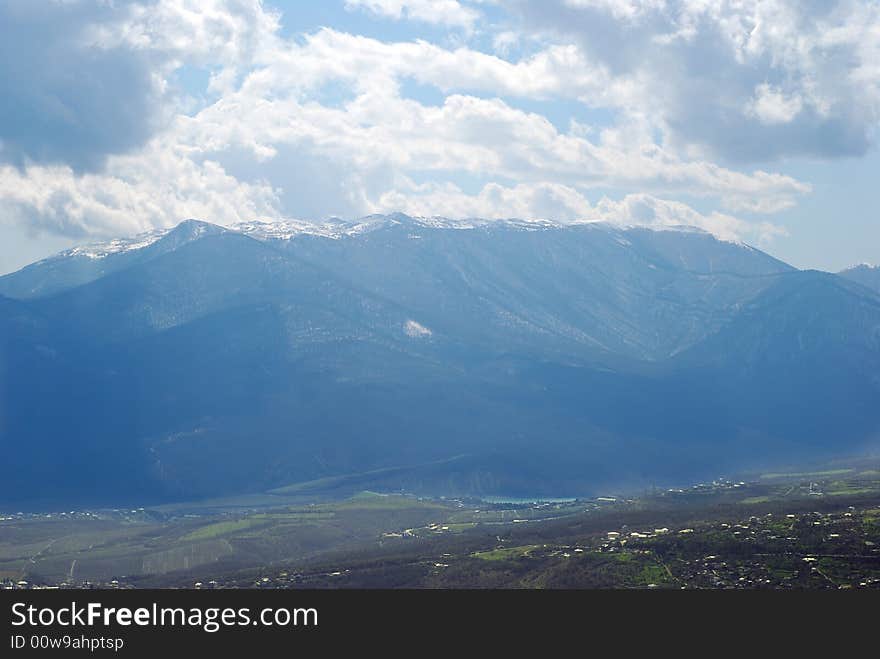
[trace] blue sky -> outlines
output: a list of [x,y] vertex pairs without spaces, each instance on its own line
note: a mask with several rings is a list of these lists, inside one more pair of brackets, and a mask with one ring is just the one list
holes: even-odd
[[801,2],[786,0],[345,0],[323,2],[236,0],[56,0],[45,3],[11,0],[0,7],[0,250],[1,273],[75,244],[137,233],[194,217],[226,225],[252,219],[351,217],[396,210],[418,215],[545,218],[561,221],[593,220],[654,226],[688,224],[759,246],[800,267],[837,270],[857,262],[880,263],[880,235],[874,201],[880,161],[876,146],[880,121],[880,3],[875,1]]

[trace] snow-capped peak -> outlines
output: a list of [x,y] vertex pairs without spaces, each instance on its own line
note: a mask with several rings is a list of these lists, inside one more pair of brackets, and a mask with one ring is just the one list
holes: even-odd
[[859,263],[844,269],[842,272],[848,272],[862,270],[876,270],[880,269],[880,266],[871,263],[865,262]]
[[632,229],[647,229],[657,231],[670,231],[711,235],[703,229],[687,225],[677,226],[627,226],[595,220],[585,220],[563,223],[545,220],[465,218],[455,219],[438,216],[409,216],[402,213],[393,213],[388,215],[374,214],[351,221],[333,217],[319,222],[297,219],[287,219],[266,221],[257,219],[232,224],[225,227],[196,220],[186,220],[172,229],[156,229],[126,238],[118,238],[73,248],[56,255],[52,259],[81,256],[93,259],[101,259],[112,255],[146,248],[167,237],[172,242],[171,249],[204,236],[227,232],[239,233],[263,242],[288,241],[300,236],[313,236],[337,240],[397,226],[405,226],[412,229],[467,230],[502,228],[523,231],[536,231],[549,230],[571,226],[596,228],[623,234]]
[[72,248],[64,251],[51,258],[57,258],[83,256],[92,259],[101,259],[111,255],[141,249],[151,245],[166,235],[171,229],[156,229],[126,238],[119,238]]
[[131,237],[114,238],[109,240],[76,247],[64,251],[49,259],[81,256],[93,259],[102,259],[112,255],[138,250],[148,247],[167,237],[175,236],[174,247],[205,237],[203,236],[226,232],[227,229],[210,223],[192,219],[183,221],[175,227],[154,229]]

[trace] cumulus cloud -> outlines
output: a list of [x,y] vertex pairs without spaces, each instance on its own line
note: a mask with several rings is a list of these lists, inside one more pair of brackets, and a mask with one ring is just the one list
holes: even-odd
[[350,9],[363,9],[378,15],[399,20],[408,19],[441,25],[460,27],[471,29],[478,17],[478,12],[471,8],[464,6],[456,0],[345,0],[346,7]]
[[210,218],[217,223],[226,224],[258,217],[278,217],[276,192],[269,185],[243,183],[226,173],[218,163],[207,159],[197,162],[158,139],[153,139],[144,149],[133,155],[117,155],[108,157],[108,173],[77,173],[69,165],[33,165],[20,169],[9,166],[0,167],[0,221],[19,224],[54,234],[78,237],[132,235],[155,227],[172,226],[183,218],[196,217]]
[[0,86],[4,98],[0,102],[0,161],[20,165],[26,162],[65,162],[78,169],[98,167],[108,153],[124,152],[143,143],[156,128],[162,93],[148,60],[129,50],[121,48],[93,49],[85,42],[85,34],[91,25],[117,20],[126,10],[105,3],[77,2],[44,4],[15,0],[0,4],[0,25],[4,26],[0,40]]
[[520,15],[524,32],[541,31],[550,41],[577,45],[587,59],[607,68],[612,78],[633,93],[617,99],[620,110],[649,117],[670,142],[683,149],[700,149],[704,155],[734,162],[771,160],[779,157],[806,155],[829,157],[862,155],[872,143],[880,116],[880,4],[850,0],[803,2],[796,0],[743,0],[739,2],[707,2],[695,0],[501,0],[503,4]]
[[124,50],[150,59],[155,75],[167,76],[184,64],[208,68],[210,72],[209,91],[224,92],[232,90],[240,75],[276,48],[280,15],[268,9],[261,0],[153,0],[128,4],[117,20],[90,24],[82,41],[95,51]]
[[547,219],[565,222],[588,217],[594,211],[584,194],[568,186],[552,183],[520,184],[508,187],[495,183],[485,184],[477,194],[468,194],[452,183],[438,183],[417,184],[409,180],[401,182],[396,189],[383,193],[377,200],[375,207],[377,212],[389,212],[399,210],[414,216],[445,216],[459,218],[472,218],[495,219],[516,218],[528,220]]
[[715,211],[705,214],[700,213],[684,203],[656,198],[646,194],[630,194],[620,200],[611,200],[605,197],[598,203],[592,216],[595,219],[625,226],[646,226],[656,228],[683,226],[693,226],[713,234],[721,239],[738,241],[745,240],[762,245],[770,244],[775,237],[788,235],[785,229],[769,222],[747,222],[728,214]]
[[521,184],[509,187],[493,183],[487,184],[476,194],[468,194],[453,184],[417,184],[407,181],[398,190],[382,194],[375,209],[382,212],[403,209],[407,214],[426,217],[448,215],[459,218],[549,220],[560,222],[603,222],[623,227],[646,226],[659,229],[686,226],[697,227],[725,240],[747,241],[763,245],[769,244],[774,238],[787,235],[784,229],[770,222],[748,222],[729,214],[715,211],[704,214],[683,203],[659,198],[643,193],[630,194],[616,200],[603,196],[594,206],[584,194],[573,188],[553,183]]
[[266,67],[254,72],[247,83],[249,93],[265,93],[273,86],[309,91],[331,79],[345,81],[362,90],[406,78],[435,87],[443,92],[472,91],[503,96],[546,99],[562,97],[589,99],[595,103],[611,105],[627,95],[629,89],[619,86],[602,65],[591,61],[574,45],[551,45],[520,61],[511,61],[467,47],[449,49],[422,40],[407,42],[388,42],[326,28],[306,36],[303,44],[292,42],[278,50]]
[[0,4],[0,81],[4,97],[0,107],[0,161],[22,166],[27,163],[62,164],[80,171],[101,169],[108,155],[124,153],[142,145],[171,119],[167,77],[185,62],[212,67],[217,88],[234,78],[234,74],[249,63],[277,28],[277,17],[265,11],[259,0],[159,0],[100,2],[73,0],[38,3],[14,0]]
[[[9,121],[0,128],[0,222],[30,224],[62,235],[114,235],[172,224],[191,215],[222,223],[258,218],[350,216],[397,210],[423,215],[542,218],[568,221],[587,219],[656,225],[693,224],[723,236],[766,240],[779,232],[771,222],[744,221],[740,215],[771,214],[794,206],[811,186],[768,165],[739,163],[795,153],[856,153],[877,121],[877,41],[855,45],[879,24],[870,10],[843,2],[828,11],[777,1],[724,4],[679,0],[498,0],[513,18],[496,27],[485,22],[475,3],[349,0],[344,8],[482,34],[439,44],[421,40],[391,41],[326,28],[283,36],[280,17],[258,0],[147,0],[103,4],[68,2],[53,7],[44,21],[30,5],[11,3],[11,21],[58,32],[56,56],[66,56],[120,96],[80,120],[74,102],[45,136],[28,132],[53,115],[32,90],[52,88],[54,71],[47,62],[32,68],[33,85],[15,82],[13,95],[0,112],[35,113],[35,123]],[[184,113],[172,76],[185,66],[206,70],[209,81],[200,104]],[[555,103],[609,111],[599,122],[549,120]],[[716,210],[699,212],[675,199],[684,195]],[[77,17],[63,36],[55,23],[63,16]],[[784,18],[803,28],[800,42],[788,23],[770,30]],[[601,196],[609,188],[618,191],[616,201]],[[411,93],[411,82],[430,94]],[[14,71],[7,58],[0,71]]]
[[798,95],[787,96],[779,90],[766,83],[762,83],[756,87],[754,96],[747,104],[746,111],[763,123],[772,124],[788,123],[795,119],[803,107],[803,99]]
[[[188,142],[218,149],[234,146],[253,150],[255,157],[271,159],[278,144],[305,144],[365,170],[387,167],[397,172],[458,172],[532,182],[547,181],[579,186],[632,185],[664,191],[689,190],[701,195],[721,197],[729,206],[767,212],[787,207],[810,187],[788,176],[757,171],[745,174],[702,160],[688,160],[655,143],[649,126],[635,121],[598,131],[594,138],[578,123],[563,133],[542,115],[518,109],[500,98],[448,92],[441,105],[427,105],[401,96],[399,80],[411,77],[449,92],[458,88],[518,95],[549,96],[596,87],[603,78],[579,66],[577,57],[556,48],[514,63],[465,48],[448,50],[423,42],[386,43],[325,29],[290,47],[244,80],[241,90],[202,112],[190,126],[195,132]],[[332,107],[308,101],[315,89],[333,80],[350,84],[354,96],[341,106]]]

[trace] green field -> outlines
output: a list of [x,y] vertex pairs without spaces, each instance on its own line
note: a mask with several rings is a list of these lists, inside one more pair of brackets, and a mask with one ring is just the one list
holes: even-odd
[[124,511],[110,510],[0,515],[0,581],[50,585],[142,587],[192,587],[197,581],[220,587],[277,587],[696,588],[841,588],[880,587],[880,468],[863,462],[859,467],[766,474],[750,483],[724,481],[629,498],[622,496],[538,503],[444,500],[354,489],[347,497],[329,500],[274,493]]
[[157,520],[135,520],[107,512],[101,520],[74,520],[52,517],[36,517],[0,521],[0,577],[50,583],[108,582],[112,579],[131,581],[175,572],[200,571],[206,574],[241,569],[257,562],[264,564],[295,560],[333,550],[370,546],[379,542],[383,534],[443,521],[458,510],[441,502],[363,492],[347,500],[255,511],[250,513],[187,515],[167,514]]
[[527,545],[525,546],[496,549],[487,551],[477,552],[472,555],[475,557],[483,560],[492,561],[505,561],[528,556],[530,552],[539,548],[539,545]]
[[761,479],[769,480],[790,479],[826,479],[831,477],[844,475],[852,473],[855,469],[849,468],[838,469],[822,471],[806,472],[776,473],[768,473],[760,475]]

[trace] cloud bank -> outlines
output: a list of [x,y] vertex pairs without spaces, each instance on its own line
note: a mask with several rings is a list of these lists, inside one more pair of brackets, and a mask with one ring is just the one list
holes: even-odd
[[[646,225],[691,224],[725,237],[765,242],[782,233],[771,215],[794,206],[812,190],[809,182],[777,170],[780,159],[804,155],[823,159],[862,154],[874,143],[880,112],[880,11],[876,2],[722,2],[646,0],[456,1],[342,0],[338,13],[406,27],[414,36],[380,38],[322,26],[291,35],[283,30],[284,15],[258,0],[118,2],[59,1],[42,8],[17,0],[0,7],[0,75],[9,94],[0,107],[0,222],[64,236],[115,236],[173,224],[188,216],[224,224],[255,219],[347,217],[392,211],[453,217],[587,219]],[[417,35],[425,24],[447,36],[429,41]]]

